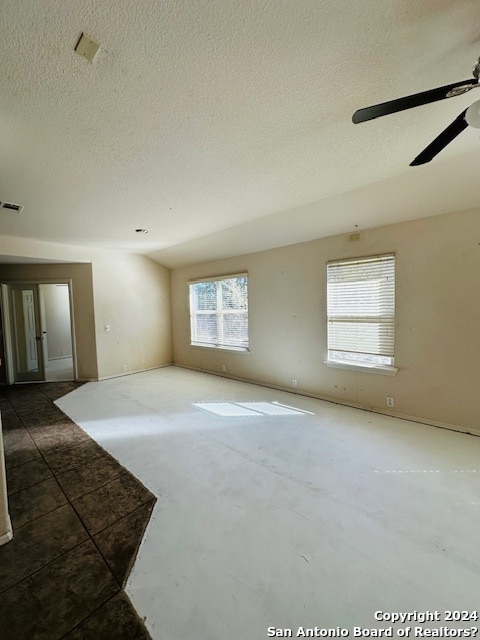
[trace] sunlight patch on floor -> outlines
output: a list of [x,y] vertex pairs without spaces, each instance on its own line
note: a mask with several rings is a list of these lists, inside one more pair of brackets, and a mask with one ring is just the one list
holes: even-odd
[[234,403],[228,402],[198,402],[192,403],[195,408],[207,411],[221,417],[246,417],[271,416],[304,415],[312,412],[307,412],[273,402],[240,402]]

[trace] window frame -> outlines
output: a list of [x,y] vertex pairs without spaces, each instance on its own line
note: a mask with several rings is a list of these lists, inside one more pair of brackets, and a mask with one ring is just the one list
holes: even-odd
[[[342,351],[339,349],[334,349],[330,348],[329,340],[330,322],[333,315],[329,313],[328,294],[328,287],[329,283],[328,274],[328,267],[331,265],[347,264],[356,262],[381,260],[387,258],[393,258],[394,280],[393,291],[394,299],[393,322],[393,328],[395,328],[395,315],[396,317],[395,293],[396,257],[394,253],[386,253],[333,260],[326,262],[326,331],[327,353],[324,363],[327,367],[387,375],[393,376],[397,374],[398,369],[395,365],[395,349],[392,356],[384,356],[383,357],[390,357],[390,363],[387,364],[357,360],[359,361],[331,357],[331,351]],[[345,350],[345,353],[358,354],[360,355],[362,352],[349,351]],[[362,317],[364,322],[368,314]],[[378,353],[378,357],[382,357],[382,355]],[[393,339],[395,342],[395,335]]]
[[[190,335],[190,347],[228,351],[242,353],[248,353],[250,349],[249,322],[248,295],[248,272],[236,273],[188,280],[189,292]],[[214,343],[203,342],[199,340],[195,340],[196,334],[194,327],[197,315],[194,303],[193,285],[209,282],[217,282],[216,301],[216,309],[205,310],[206,313],[215,313],[217,320],[217,339],[218,337],[218,328],[223,329],[223,320],[226,315],[233,315],[237,313],[246,313],[247,317],[247,342],[246,346],[227,344],[222,341]],[[247,293],[246,296],[246,309],[230,309],[218,308],[219,303],[223,301],[221,291],[221,283],[228,280],[233,280],[237,278],[246,278]]]

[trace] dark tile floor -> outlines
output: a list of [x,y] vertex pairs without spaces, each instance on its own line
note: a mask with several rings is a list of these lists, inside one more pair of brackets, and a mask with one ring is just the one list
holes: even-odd
[[15,539],[0,548],[0,637],[4,640],[146,640],[150,637],[123,590],[156,499],[143,485],[64,414],[52,401],[75,389],[76,383],[47,383],[0,388],[0,409],[2,418],[10,512]]

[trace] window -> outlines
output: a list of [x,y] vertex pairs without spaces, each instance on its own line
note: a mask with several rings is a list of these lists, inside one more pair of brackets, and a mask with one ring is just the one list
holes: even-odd
[[190,295],[191,345],[239,350],[247,350],[249,345],[248,330],[248,280],[247,273],[220,278],[215,278],[199,282],[193,282],[189,283]]
[[328,363],[393,370],[394,357],[395,258],[392,254],[339,261],[327,263]]

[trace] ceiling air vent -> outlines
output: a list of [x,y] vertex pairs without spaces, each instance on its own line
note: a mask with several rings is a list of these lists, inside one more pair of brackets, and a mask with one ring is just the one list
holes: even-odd
[[21,205],[10,203],[4,202],[0,202],[0,208],[6,210],[18,213],[21,213],[24,207]]

